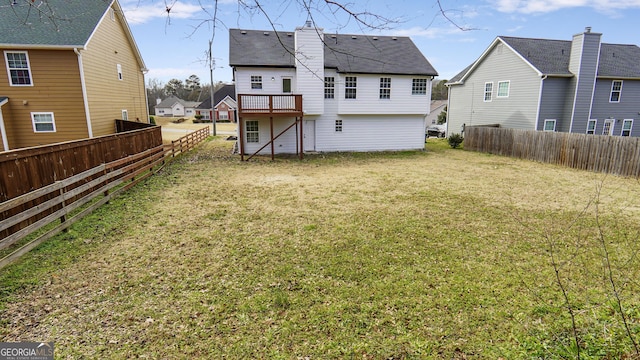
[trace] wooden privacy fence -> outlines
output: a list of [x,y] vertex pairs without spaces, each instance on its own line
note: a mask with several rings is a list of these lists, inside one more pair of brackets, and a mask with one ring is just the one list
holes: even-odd
[[465,130],[464,139],[464,149],[561,165],[578,169],[624,176],[640,177],[640,138],[629,137],[578,134],[520,130],[512,129],[468,126]]
[[[0,260],[0,269],[90,213],[117,195],[149,176],[164,163],[165,158],[190,150],[209,135],[208,126],[172,142],[168,150],[162,143],[162,135],[160,126],[134,126],[142,129],[91,139],[31,148],[0,153],[0,251],[7,252],[7,248],[21,246]],[[26,244],[21,243],[28,236],[59,219],[61,224],[47,230]],[[121,123],[121,130],[132,129],[131,124]]]
[[210,129],[208,126],[195,131],[190,133],[178,139],[171,141],[171,144],[165,147],[165,154],[168,156],[174,157],[182,152],[189,151],[202,141],[209,137],[210,133]]

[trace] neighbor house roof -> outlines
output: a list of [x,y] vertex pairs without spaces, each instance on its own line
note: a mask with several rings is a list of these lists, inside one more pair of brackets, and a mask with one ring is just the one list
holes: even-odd
[[200,102],[190,101],[183,100],[174,96],[169,96],[171,97],[166,98],[156,105],[155,104],[155,108],[169,108],[173,107],[176,103],[178,103],[184,107],[190,108],[194,108],[200,104]]
[[[569,70],[569,65],[572,41],[499,36],[481,57],[451,79],[449,85],[458,82],[464,78],[475,66],[481,62],[488,53],[498,42],[502,42],[509,46],[542,75],[555,76],[574,76]],[[597,77],[640,78],[640,48],[634,45],[608,44],[602,43],[600,50],[599,63]]]
[[[214,105],[218,105],[221,101],[228,97],[229,97],[235,101],[236,97],[235,90],[235,84],[226,84],[221,88],[214,92]],[[196,107],[199,109],[212,109],[211,98],[209,97],[198,106]]]
[[3,5],[0,11],[0,47],[8,48],[79,49],[85,49],[101,20],[108,15],[108,11],[113,5],[114,11],[113,15],[122,20],[125,33],[143,70],[145,70],[145,65],[123,13],[119,3],[115,0],[22,0],[18,1],[2,0]]
[[[409,37],[332,34],[323,34],[325,68],[333,68],[342,73],[359,73],[437,76],[437,72]],[[280,67],[294,67],[295,63],[294,55],[294,32],[282,32],[251,30],[230,29],[230,44],[229,61],[231,66]]]

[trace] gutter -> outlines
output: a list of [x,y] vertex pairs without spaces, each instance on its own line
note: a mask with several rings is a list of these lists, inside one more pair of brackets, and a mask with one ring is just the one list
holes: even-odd
[[89,138],[93,138],[93,133],[90,113],[89,108],[87,91],[83,65],[82,59],[82,55],[78,49],[79,48],[73,48],[74,51],[78,57],[78,62],[81,84],[83,99],[85,111],[85,115],[87,124],[88,136]]

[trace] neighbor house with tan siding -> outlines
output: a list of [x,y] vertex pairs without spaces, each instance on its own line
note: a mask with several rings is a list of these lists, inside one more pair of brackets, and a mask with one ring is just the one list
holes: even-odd
[[146,67],[119,4],[117,0],[48,0],[46,7],[38,6],[39,2],[18,1],[0,13],[0,52],[4,66],[0,67],[0,129],[2,144],[0,151],[99,136],[115,133],[115,119],[149,122],[144,77]]

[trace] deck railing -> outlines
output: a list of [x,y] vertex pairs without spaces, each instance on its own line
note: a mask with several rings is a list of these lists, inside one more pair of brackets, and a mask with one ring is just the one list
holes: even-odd
[[240,115],[247,115],[251,114],[260,115],[272,115],[295,116],[302,114],[302,95],[266,95],[244,94],[238,94],[238,107]]

